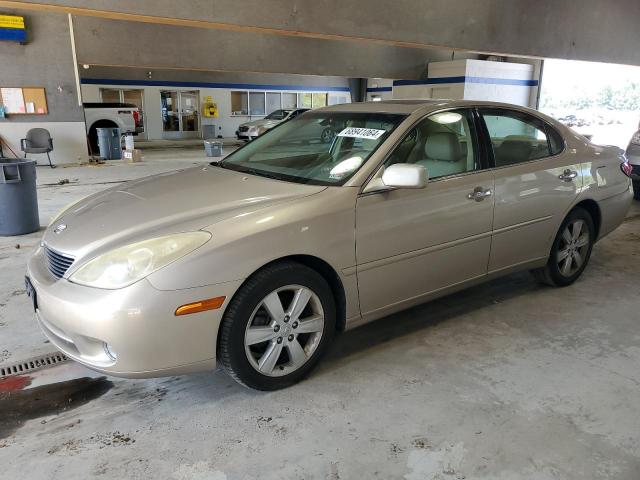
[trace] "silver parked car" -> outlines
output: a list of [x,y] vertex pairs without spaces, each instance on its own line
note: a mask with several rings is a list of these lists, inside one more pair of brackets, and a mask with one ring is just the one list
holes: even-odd
[[640,124],[639,126],[639,130],[634,133],[627,148],[626,153],[628,160],[632,170],[631,175],[633,186],[634,195],[635,199],[640,200]]
[[299,115],[309,110],[305,108],[300,108],[298,109],[285,109],[277,110],[273,112],[261,119],[244,123],[240,125],[236,134],[237,138],[241,140],[245,140],[249,141],[254,139],[268,130],[283,122],[294,119]]
[[[107,374],[128,377],[171,375],[214,368],[217,362],[240,383],[258,389],[277,389],[293,384],[309,372],[329,346],[335,331],[348,329],[512,271],[531,270],[539,281],[556,286],[570,285],[585,271],[594,243],[622,223],[631,201],[629,167],[621,149],[596,146],[547,116],[525,108],[488,102],[415,100],[340,105],[314,110],[271,130],[218,163],[167,173],[128,183],[91,196],[63,211],[51,224],[28,264],[27,284],[41,328],[49,340],[71,358]],[[336,130],[331,143],[318,137],[327,124]]]

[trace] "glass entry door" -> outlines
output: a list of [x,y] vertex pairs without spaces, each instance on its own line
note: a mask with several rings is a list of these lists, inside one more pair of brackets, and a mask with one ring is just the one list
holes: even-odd
[[199,98],[199,91],[166,91],[164,90],[160,92],[161,98],[161,106],[163,129],[163,138],[171,139],[190,138],[196,138],[200,137]]

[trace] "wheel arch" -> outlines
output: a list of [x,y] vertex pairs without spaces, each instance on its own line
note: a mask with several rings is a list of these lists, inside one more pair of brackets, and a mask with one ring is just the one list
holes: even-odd
[[591,199],[584,199],[575,205],[572,210],[576,208],[582,208],[588,212],[591,216],[593,221],[596,232],[595,233],[595,239],[598,240],[601,228],[602,218],[602,214],[600,208],[598,204],[595,200]]
[[[97,128],[121,128],[121,126],[115,121],[111,119],[103,118],[94,121],[90,126],[87,132],[89,146],[92,150],[97,149]],[[97,152],[92,151],[91,154],[96,154]]]
[[[257,273],[273,264],[284,262],[288,261],[298,263],[312,269],[323,277],[330,287],[336,303],[336,331],[344,331],[346,326],[346,295],[343,283],[335,269],[326,261],[316,256],[305,254],[295,254],[278,258],[268,262],[257,269],[249,276],[245,280],[236,291],[231,300],[235,297],[245,284]],[[219,345],[220,335],[220,330],[219,328],[216,341]]]

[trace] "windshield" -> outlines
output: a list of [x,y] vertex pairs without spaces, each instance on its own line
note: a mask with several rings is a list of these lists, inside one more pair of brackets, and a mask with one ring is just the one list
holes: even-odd
[[270,114],[265,117],[265,119],[280,120],[284,119],[291,111],[292,110],[276,110]]
[[321,185],[341,185],[359,169],[405,117],[401,115],[373,113],[331,112],[307,112],[291,121],[280,124],[233,153],[217,165],[221,167],[252,174],[294,182]]

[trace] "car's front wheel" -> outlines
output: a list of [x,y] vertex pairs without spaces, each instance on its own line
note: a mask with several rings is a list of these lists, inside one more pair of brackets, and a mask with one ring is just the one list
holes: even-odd
[[532,272],[537,280],[542,283],[554,286],[567,286],[575,282],[587,266],[595,240],[595,228],[592,217],[585,209],[578,207],[571,211],[562,223],[554,241],[548,261],[546,266]]
[[299,381],[317,364],[333,336],[335,328],[336,309],[331,289],[323,277],[309,267],[293,262],[281,262],[266,267],[255,274],[242,286],[229,305],[221,324],[218,345],[218,357],[224,369],[237,381],[246,386],[261,390],[274,390],[287,387]]

